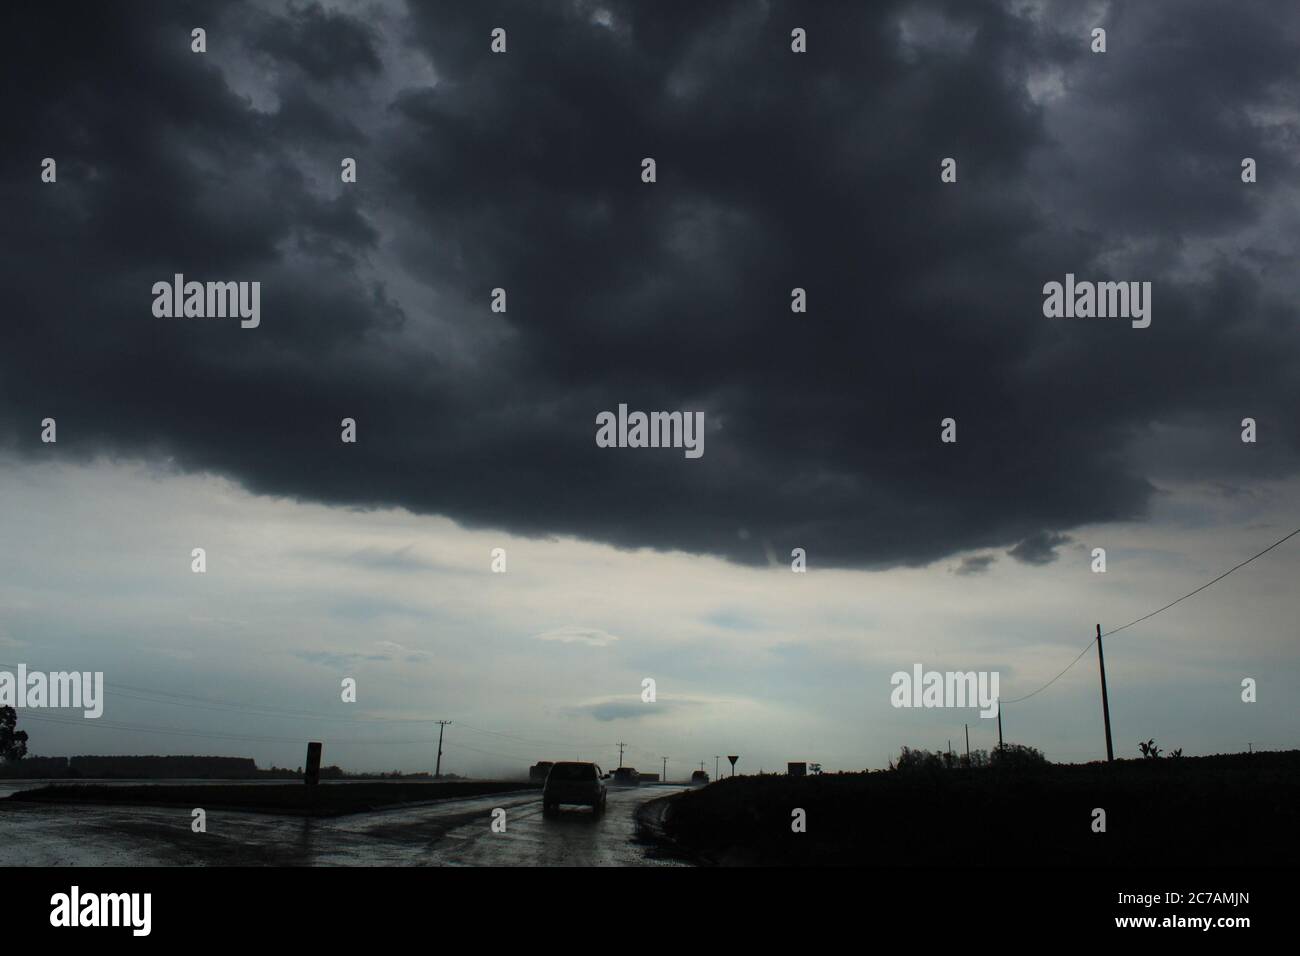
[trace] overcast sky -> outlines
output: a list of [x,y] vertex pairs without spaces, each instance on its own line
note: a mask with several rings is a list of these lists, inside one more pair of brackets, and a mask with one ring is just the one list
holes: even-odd
[[[0,222],[6,319],[0,326],[0,665],[104,671],[110,691],[101,721],[55,712],[20,717],[35,753],[222,753],[299,766],[307,739],[325,740],[325,761],[356,769],[431,769],[437,718],[450,718],[444,770],[480,774],[519,771],[535,760],[577,755],[614,766],[622,739],[635,766],[684,768],[736,752],[745,771],[805,758],[831,768],[883,767],[900,745],[996,744],[996,724],[973,711],[893,709],[889,675],[913,668],[1000,671],[1003,696],[1027,694],[1060,672],[1092,636],[1162,606],[1300,526],[1300,330],[1298,316],[1300,17],[1291,3],[953,3],[150,3],[13,10]],[[1295,745],[1299,538],[1222,582],[1106,643],[1117,753],[1136,757],[1139,738],[1193,753]],[[1065,761],[1104,757],[1095,659],[1089,655],[1044,693],[1004,711],[1006,737]],[[596,447],[595,416],[622,403],[633,409],[704,411],[705,452]],[[261,282],[261,323],[155,317],[151,287],[179,272],[189,280]],[[1151,282],[1151,323],[1043,316],[1043,284],[1078,278]],[[1242,678],[1259,680],[1259,703],[1241,702]],[[808,573],[791,573],[791,549],[806,549]],[[357,443],[339,440],[343,417],[357,420]],[[207,550],[207,573],[191,573],[192,548]],[[342,158],[356,158],[357,182],[340,182]],[[943,158],[957,159],[957,182],[939,181]],[[790,51],[793,28],[807,30],[807,54]],[[807,313],[791,312],[792,288],[807,290]],[[42,158],[57,159],[57,182],[41,182]],[[339,700],[344,677],[357,680],[357,703]],[[207,53],[191,52],[192,28],[206,29]],[[57,444],[41,442],[44,418],[57,419]],[[1242,183],[1242,158],[1256,160],[1259,181]],[[1107,52],[1091,52],[1093,27],[1106,28]],[[493,28],[506,29],[507,53],[490,51]],[[1095,547],[1107,549],[1107,573],[1090,570]]]

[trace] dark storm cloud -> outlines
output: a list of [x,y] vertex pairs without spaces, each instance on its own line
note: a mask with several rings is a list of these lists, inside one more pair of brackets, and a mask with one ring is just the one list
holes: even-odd
[[318,651],[294,651],[291,655],[307,662],[335,668],[339,668],[364,662],[392,661],[392,656],[383,654],[360,654],[354,653],[340,654]]
[[589,716],[603,722],[626,719],[633,720],[655,716],[662,716],[664,712],[698,705],[699,701],[659,699],[651,707],[637,698],[632,700],[612,700],[574,706],[567,709],[568,714],[576,716]]
[[1040,566],[1054,562],[1058,556],[1056,549],[1072,540],[1067,535],[1045,532],[1038,532],[1021,541],[1013,548],[1006,552],[1009,556],[1022,563]]
[[[416,4],[399,28],[302,4],[268,14],[250,6],[133,5],[122,10],[17,8],[6,65],[9,147],[3,152],[4,278],[9,316],[0,333],[0,438],[28,455],[155,454],[234,476],[256,491],[351,505],[396,505],[525,534],[569,533],[631,547],[681,548],[759,564],[803,546],[814,566],[920,564],[966,548],[1009,547],[1024,561],[1069,527],[1142,515],[1153,490],[1144,449],[1157,422],[1213,439],[1216,480],[1295,471],[1300,371],[1290,273],[1296,220],[1277,214],[1295,195],[1296,16],[1288,5],[1152,4],[1111,14],[1108,54],[1088,53],[1088,28],[1072,7],[955,2],[922,4]],[[1043,318],[1040,287],[1066,274],[1153,282],[1153,324]],[[149,287],[172,276],[262,281],[262,325],[153,318]],[[705,410],[706,454],[596,448],[594,416],[625,401],[633,409]],[[1243,415],[1266,422],[1267,455],[1234,440]],[[437,84],[413,86],[401,57],[428,57]],[[1261,159],[1260,183],[1239,183],[1242,155]],[[208,28],[210,55],[189,53],[189,29]],[[42,417],[59,418],[59,445],[39,444]],[[245,82],[270,88],[273,108],[235,91]],[[1200,477],[1205,456],[1188,452],[1175,476]],[[359,183],[338,184],[341,157],[358,158]],[[59,158],[59,183],[39,183],[41,157]],[[938,182],[942,157],[959,159],[958,184]],[[808,29],[809,54],[790,53],[791,27]],[[809,314],[790,313],[792,287],[808,289]],[[509,53],[488,52],[494,26],[508,29]],[[358,420],[358,444],[338,441],[343,416]],[[658,160],[658,183],[640,183],[642,157]],[[958,443],[938,441],[945,416],[958,419]],[[506,316],[487,308],[495,286],[509,294]],[[1060,94],[1038,102],[1028,91],[1045,83]]]
[[995,555],[987,554],[965,555],[959,564],[952,572],[958,575],[967,576],[986,573],[997,560]]
[[324,9],[314,4],[299,4],[292,7],[292,15],[275,17],[268,22],[258,24],[258,31],[252,41],[253,48],[268,54],[275,64],[293,63],[314,80],[325,81],[340,78],[353,78],[366,73],[377,73],[381,67],[373,33],[363,19]]
[[388,571],[427,571],[437,566],[433,563],[413,554],[413,545],[408,545],[397,549],[373,548],[362,549],[351,554],[346,558],[349,562],[365,568]]

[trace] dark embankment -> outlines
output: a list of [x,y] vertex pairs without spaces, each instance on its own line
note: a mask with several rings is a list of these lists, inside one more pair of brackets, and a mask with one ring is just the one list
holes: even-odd
[[143,785],[139,786],[59,785],[16,793],[7,798],[7,802],[139,806],[170,806],[232,809],[316,816],[333,816],[404,804],[458,797],[467,797],[538,788],[536,784],[519,782],[463,781],[441,782],[352,783],[324,784],[309,788],[303,783],[279,785]]
[[[728,778],[673,798],[662,824],[665,839],[706,864],[923,866],[1294,866],[1300,862],[1300,751],[1061,766],[1019,771],[993,769],[877,772],[803,777],[767,776]],[[792,833],[792,810],[806,811],[807,832]],[[1092,832],[1094,807],[1106,810],[1106,833]]]

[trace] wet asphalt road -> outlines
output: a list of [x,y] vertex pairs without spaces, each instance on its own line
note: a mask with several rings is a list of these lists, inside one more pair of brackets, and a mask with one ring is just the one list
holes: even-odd
[[[327,819],[312,819],[218,810],[207,812],[207,833],[192,833],[189,809],[76,806],[54,807],[14,804],[0,805],[0,865],[97,865],[512,866],[681,866],[682,862],[661,856],[649,845],[637,841],[634,811],[641,802],[677,791],[675,787],[646,786],[641,788],[609,789],[607,812],[594,816],[588,808],[563,807],[557,816],[543,817],[540,793],[533,791],[452,800]],[[492,810],[506,810],[506,832],[491,832]]]

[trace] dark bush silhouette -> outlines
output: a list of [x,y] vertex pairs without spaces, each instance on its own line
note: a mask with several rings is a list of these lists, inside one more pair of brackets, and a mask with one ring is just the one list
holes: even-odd
[[1139,747],[1144,757],[1150,759],[1158,759],[1161,755],[1160,748],[1156,745],[1154,740],[1152,739],[1145,742],[1140,742]]
[[905,746],[901,748],[900,754],[896,761],[891,761],[890,770],[910,771],[921,770],[939,770],[944,769],[945,764],[943,759],[939,754],[921,749],[913,749]]
[[[959,867],[1113,867],[1300,866],[1300,751],[1265,753],[1257,752],[1147,761],[1135,752],[1131,758],[1076,764],[1047,764],[1022,770],[876,772],[805,777],[741,777],[667,798],[672,809],[659,819],[676,848],[707,864],[926,867],[938,862]],[[1106,807],[1108,831],[1104,840],[1087,825],[1091,807]],[[792,832],[792,808],[806,810],[807,831]],[[1032,751],[1007,746],[1002,759]],[[926,755],[909,750],[905,766]]]
[[17,717],[15,707],[4,706],[0,708],[0,761],[19,761],[26,755],[28,735],[25,731],[15,730]]
[[928,770],[986,768],[992,763],[988,750],[976,750],[967,755],[949,751],[933,752],[922,749],[915,749],[904,746],[896,760],[890,762],[889,770]]
[[1035,748],[1030,746],[1014,744],[1005,744],[994,749],[990,759],[991,767],[1010,770],[1026,770],[1046,767],[1050,765],[1045,756]]

